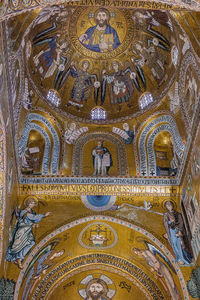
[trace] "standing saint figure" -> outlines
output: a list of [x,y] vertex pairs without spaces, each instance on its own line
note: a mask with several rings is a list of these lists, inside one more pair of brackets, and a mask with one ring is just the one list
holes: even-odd
[[[123,71],[119,69],[119,64],[116,60],[112,63],[112,67],[114,71],[111,75],[107,75],[105,70],[102,71],[103,79],[102,89],[101,96],[101,104],[103,104],[105,99],[106,91],[107,84],[110,84],[110,99],[111,105],[118,105],[118,109],[120,112],[122,104],[126,103],[128,107],[132,107],[131,106],[129,102],[131,96],[132,96],[134,89],[133,84],[134,83],[137,89],[140,90],[140,87],[137,78],[136,73],[132,72],[130,68],[125,68],[127,69]],[[130,73],[130,77],[126,74]],[[132,82],[133,79],[133,83]]]
[[15,226],[13,234],[12,239],[6,253],[6,259],[7,261],[16,263],[19,268],[21,269],[23,268],[22,263],[26,255],[30,252],[31,248],[35,245],[35,239],[32,230],[33,225],[40,222],[43,218],[49,216],[50,212],[45,213],[47,214],[37,214],[32,210],[35,205],[36,207],[37,201],[33,198],[28,198],[25,203],[25,207],[24,209],[19,211],[15,210],[15,214],[18,220]]
[[163,222],[166,230],[166,234],[167,238],[171,245],[174,253],[176,262],[178,262],[180,265],[189,264],[191,263],[192,259],[190,252],[190,248],[188,244],[188,241],[182,215],[174,209],[174,205],[172,201],[166,201],[165,203],[165,207],[167,211],[164,215],[163,218]]
[[103,8],[99,8],[95,13],[94,18],[96,25],[87,29],[87,31],[79,37],[79,41],[83,44],[83,46],[90,50],[97,52],[107,52],[115,49],[120,45],[120,41],[118,35],[116,31],[113,27],[109,25],[110,15],[109,11],[107,9]]
[[98,140],[97,143],[97,147],[94,148],[92,152],[93,159],[93,163],[94,171],[93,175],[100,176],[104,176],[108,175],[108,172],[113,163],[112,162],[112,158],[111,154],[107,148],[105,147],[103,147],[103,142],[102,140]]

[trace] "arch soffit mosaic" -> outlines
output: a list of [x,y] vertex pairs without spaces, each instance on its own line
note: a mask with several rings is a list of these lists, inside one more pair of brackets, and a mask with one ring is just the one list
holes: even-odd
[[[45,246],[62,234],[75,228],[85,224],[91,225],[102,221],[109,226],[117,224],[123,227],[128,228],[137,232],[141,234],[144,238],[149,240],[159,248],[170,261],[175,270],[177,274],[179,279],[179,283],[182,289],[184,295],[184,299],[189,299],[188,296],[186,286],[183,277],[182,273],[177,263],[175,263],[173,256],[170,254],[168,249],[156,238],[152,234],[148,232],[144,229],[126,221],[111,217],[99,215],[89,217],[85,217],[64,225],[48,235],[40,241],[35,249],[30,253],[25,262],[25,267],[20,273],[16,284],[15,289],[14,299],[17,300],[21,289],[21,284],[25,285],[24,284],[24,279],[25,273],[27,277],[27,270],[30,269],[30,265],[32,260]],[[94,269],[101,269],[96,263],[102,263],[104,260],[105,265],[109,266],[108,261],[113,259],[117,263],[109,263],[111,268],[116,266],[122,271],[121,275],[123,276],[123,268],[119,267],[120,263],[124,264],[130,267],[129,270],[125,268],[125,271],[136,277],[135,278],[141,285],[140,279],[142,283],[142,278],[146,280],[147,278],[147,284],[146,289],[151,293],[151,288],[148,287],[148,277],[138,269],[139,265],[134,267],[135,260],[131,266],[131,261],[127,262],[121,258],[113,256],[112,257],[108,254],[86,254],[82,257],[80,256],[70,260],[69,258],[64,262],[56,267],[48,274],[47,273],[41,282],[40,282],[39,286],[35,287],[35,293],[33,290],[33,299],[37,299],[38,295],[39,295],[45,299],[50,287],[52,286],[57,287],[65,280],[69,277],[68,272],[73,270],[73,267],[67,267],[71,265],[75,264],[75,275],[82,271],[81,269],[84,265],[84,263],[75,263],[82,259],[85,261],[87,266],[89,262],[89,268]],[[138,276],[136,273],[140,274],[142,277]],[[66,278],[62,276],[64,275],[68,276]],[[105,269],[103,266],[101,270]],[[159,289],[157,289],[158,294],[159,293]],[[58,282],[59,278],[60,279],[62,280]],[[48,283],[45,286],[44,283]]]

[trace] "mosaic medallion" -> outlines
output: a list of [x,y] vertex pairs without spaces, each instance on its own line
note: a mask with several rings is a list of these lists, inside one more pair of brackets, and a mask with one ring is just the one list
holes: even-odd
[[94,222],[94,223],[87,225],[81,232],[79,236],[79,242],[82,247],[89,249],[109,249],[113,247],[117,244],[118,238],[117,234],[113,228],[109,225],[105,223],[101,222]]
[[[116,288],[114,283],[113,282],[110,278],[103,274],[91,274],[82,279],[82,281],[80,282],[78,290],[79,290],[79,295],[84,299],[89,299],[86,297],[92,297],[91,299],[95,298],[95,296],[100,296],[102,300],[103,299],[112,299],[114,296],[116,292]],[[102,298],[105,296],[107,298]]]

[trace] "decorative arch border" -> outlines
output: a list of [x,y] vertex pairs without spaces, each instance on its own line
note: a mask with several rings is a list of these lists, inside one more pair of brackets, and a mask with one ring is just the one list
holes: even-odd
[[[179,134],[179,132],[174,119],[171,115],[166,115],[166,114],[158,117],[145,126],[141,133],[139,135],[138,140],[139,138],[138,145],[139,156],[140,166],[140,174],[143,176],[147,176],[147,169],[148,171],[147,164],[146,143],[148,135],[153,128],[157,126],[161,123],[168,123],[171,128],[172,133],[174,141],[175,150],[180,158],[183,156],[184,149],[185,147],[183,143]],[[147,119],[145,123],[149,120],[148,119],[152,118],[152,115],[151,117]],[[150,157],[147,158],[150,160]],[[147,151],[148,153],[148,148]]]
[[[14,1],[7,1],[3,2],[3,4],[1,8],[0,17],[1,20],[5,20],[10,18],[11,17],[19,15],[19,14],[27,12],[27,11],[39,9],[49,6],[49,2],[52,5],[56,5],[63,4],[63,1],[59,0],[53,0],[50,2],[46,0],[44,2],[36,1],[36,0],[32,2],[25,2],[21,3],[19,2],[15,3]],[[157,0],[155,2],[151,0],[149,1],[150,5],[146,5],[145,9],[154,9],[156,8],[155,3],[156,3],[160,4],[158,5],[159,9],[165,10],[169,11],[174,9],[183,10],[187,9],[188,10],[200,11],[200,6],[198,0],[195,0],[191,3],[177,1],[173,1],[173,3],[168,2],[170,1],[164,0],[162,4]],[[131,9],[134,6],[130,4],[128,6],[128,3],[125,7],[120,4],[116,6],[119,8]],[[140,2],[140,0],[137,7],[142,8],[144,8],[144,5],[142,1]],[[72,3],[75,1],[76,0],[73,0]]]
[[27,122],[38,121],[42,123],[47,127],[51,134],[53,138],[53,149],[51,167],[51,173],[54,174],[58,174],[59,157],[60,151],[60,140],[57,133],[55,129],[51,124],[45,117],[40,114],[35,113],[31,113],[28,115]]
[[[186,73],[189,66],[192,66],[200,82],[200,69],[197,64],[196,60],[192,52],[191,51],[187,51],[185,54],[181,63],[180,71],[179,76],[179,93],[180,105],[183,117],[187,128],[192,128],[193,122],[194,122],[195,114],[199,112],[198,111],[194,112],[192,119],[190,117],[188,113],[187,109],[185,105],[185,97],[184,97],[186,77]],[[200,99],[198,99],[198,103],[200,100]]]
[[[149,299],[157,299],[164,300],[163,294],[155,283],[149,277],[145,272],[141,271],[138,267],[124,259],[110,255],[101,253],[103,254],[89,254],[81,256],[80,259],[85,257],[85,260],[89,259],[90,261],[90,265],[84,263],[76,270],[73,268],[70,274],[66,274],[68,270],[67,268],[63,269],[60,273],[63,277],[57,284],[53,285],[54,281],[54,279],[58,280],[58,273],[50,279],[50,284],[40,293],[39,291],[39,287],[32,297],[32,300],[37,300],[39,293],[40,300],[49,299],[50,294],[65,280],[77,274],[86,270],[106,270],[112,273],[119,274],[124,277],[133,282],[141,289],[144,294],[148,295],[148,300]],[[107,262],[103,265],[98,265],[95,261],[102,260],[106,260],[107,257]],[[46,279],[45,277],[39,285],[39,286],[43,287],[45,283]],[[53,288],[47,296],[47,294],[50,289],[53,286]],[[59,268],[60,268],[67,263],[63,263]],[[91,264],[92,258],[95,262]],[[113,259],[110,262],[108,259]],[[134,276],[137,280],[137,281],[133,278]],[[124,265],[121,265],[123,261]],[[150,293],[151,297],[149,297]]]
[[83,147],[89,142],[100,137],[114,144],[117,150],[117,159],[118,171],[120,176],[124,176],[128,175],[128,168],[126,151],[125,147],[120,139],[116,137],[109,133],[101,132],[96,132],[94,133],[89,133],[84,135],[79,138],[75,144],[74,148],[73,157],[72,174],[76,176],[78,176],[82,175],[82,158],[83,160],[82,153]]
[[43,160],[42,167],[42,174],[46,175],[49,174],[49,165],[50,157],[51,145],[51,141],[48,134],[47,133],[42,127],[36,124],[32,123],[27,123],[22,135],[22,136],[19,142],[19,154],[20,156],[24,155],[26,148],[29,135],[30,131],[33,130],[37,130],[42,135],[45,140],[45,147]]
[[51,164],[51,174],[56,175],[58,174],[59,161],[60,153],[60,141],[58,135],[56,131],[48,120],[43,116],[39,114],[35,113],[31,113],[27,116],[25,128],[23,132],[22,136],[19,142],[19,149],[20,155],[23,155],[25,151],[28,139],[29,134],[32,129],[38,130],[41,133],[45,140],[45,147],[43,163],[42,168],[42,174],[49,174],[49,167],[50,157],[52,145],[49,135],[41,126],[31,122],[35,121],[39,121],[47,127],[51,134],[53,139],[53,150]]
[[2,259],[3,247],[3,233],[5,210],[6,188],[7,190],[6,175],[7,162],[6,147],[6,134],[4,122],[3,117],[1,111],[0,114],[0,120],[1,124],[0,129],[2,132],[0,135],[0,263]]
[[[82,271],[86,271],[83,269],[90,270],[101,270],[101,272],[106,271],[108,271],[112,273],[121,275],[121,277],[125,278],[130,281],[141,290],[148,300],[152,300],[152,298],[146,290],[146,289],[143,288],[141,284],[139,284],[137,280],[136,280],[131,276],[127,274],[120,269],[116,269],[109,265],[109,262],[107,266],[95,265],[89,265],[81,267],[77,270],[71,271],[70,274],[65,275],[57,284],[55,284],[50,292],[47,296],[47,300],[49,299],[49,298],[56,288],[66,280],[70,278],[75,275],[80,273],[80,269]],[[31,299],[34,300],[34,299],[35,298]]]
[[49,241],[54,238],[59,234],[74,227],[88,222],[97,221],[105,221],[121,225],[134,230],[140,233],[157,245],[165,254],[168,258],[174,267],[177,273],[184,296],[184,300],[189,300],[189,297],[185,281],[182,273],[178,264],[176,263],[174,258],[170,252],[155,236],[144,229],[138,226],[127,221],[124,221],[120,219],[108,216],[102,215],[96,215],[94,216],[84,217],[71,222],[60,227],[55,230],[51,233],[46,236],[43,240],[41,240],[29,255],[25,261],[23,270],[20,271],[15,287],[14,298],[12,299],[16,300],[18,299],[20,288],[24,274],[32,259],[43,246]]
[[[165,131],[169,132],[173,137],[174,140],[176,136],[174,131],[169,124],[162,124],[154,129],[154,130],[150,135],[147,142],[148,163],[149,175],[150,176],[156,176],[156,161],[155,152],[153,147],[154,143],[156,137],[160,132]],[[182,159],[183,153],[182,151],[177,152],[176,150],[177,155]],[[178,150],[180,150],[179,148]]]
[[29,111],[32,113],[35,113],[40,114],[37,112],[40,112],[49,116],[51,120],[58,129],[59,132],[62,133],[62,128],[60,124],[56,118],[48,111],[47,112],[44,108],[40,107],[37,107],[37,106],[33,108]]

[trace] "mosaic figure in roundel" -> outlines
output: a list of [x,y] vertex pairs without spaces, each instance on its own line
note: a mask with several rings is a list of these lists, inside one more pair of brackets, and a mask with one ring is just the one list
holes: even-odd
[[104,8],[99,8],[95,13],[94,15],[94,19],[96,23],[96,25],[91,27],[86,30],[86,32],[79,37],[79,41],[88,49],[97,52],[104,52],[111,51],[115,49],[120,45],[120,41],[118,35],[116,31],[109,23],[110,16],[110,12],[106,9]]
[[79,292],[80,296],[86,300],[112,300],[116,292],[116,289],[114,284],[112,280],[108,277],[102,274],[92,274],[94,275],[89,275],[80,282],[79,288]]

